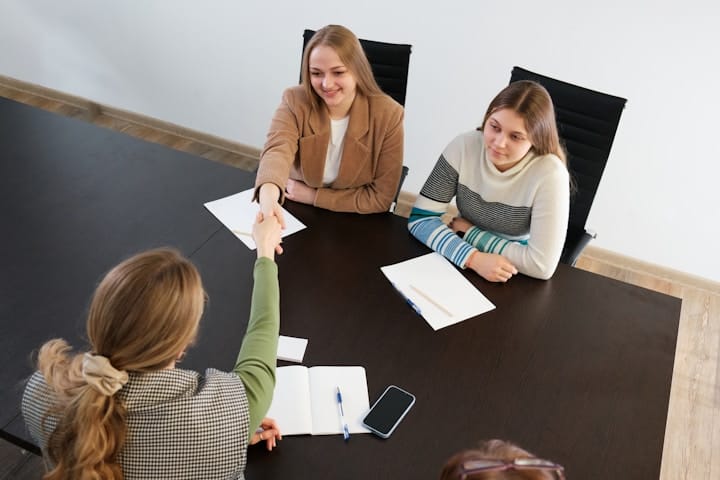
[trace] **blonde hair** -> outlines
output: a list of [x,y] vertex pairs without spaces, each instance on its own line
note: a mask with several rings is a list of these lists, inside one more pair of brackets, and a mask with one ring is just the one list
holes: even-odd
[[551,97],[545,88],[537,82],[524,80],[511,83],[497,94],[488,107],[481,126],[477,129],[482,131],[489,118],[494,112],[504,109],[511,109],[523,118],[532,147],[538,155],[554,154],[560,158],[567,167],[567,157],[561,144],[557,128],[555,113]]
[[[105,356],[116,370],[133,372],[150,372],[168,367],[195,338],[204,306],[205,296],[198,270],[176,250],[164,248],[140,253],[122,262],[107,273],[93,295],[87,320],[87,332],[93,354]],[[122,470],[116,459],[126,440],[126,408],[116,395],[103,395],[84,380],[82,371],[83,353],[71,353],[71,348],[63,339],[54,339],[42,345],[38,358],[38,368],[57,395],[59,422],[48,441],[47,451],[54,468],[45,475],[44,479],[123,479]]]
[[353,76],[356,82],[356,89],[365,96],[376,95],[384,95],[376,81],[370,65],[360,42],[353,32],[343,26],[337,25],[327,25],[316,32],[308,42],[303,53],[301,72],[301,82],[314,108],[319,109],[322,105],[322,100],[314,90],[311,83],[309,58],[314,48],[321,45],[330,47],[335,51],[341,61]]
[[[481,442],[478,448],[464,451],[454,455],[447,461],[442,470],[440,480],[460,480],[463,475],[463,463],[480,460],[494,460],[508,462],[518,459],[534,459],[538,457],[510,442],[496,439]],[[472,480],[553,480],[557,477],[547,471],[537,470],[507,470],[505,471],[497,471],[479,472],[471,476]]]

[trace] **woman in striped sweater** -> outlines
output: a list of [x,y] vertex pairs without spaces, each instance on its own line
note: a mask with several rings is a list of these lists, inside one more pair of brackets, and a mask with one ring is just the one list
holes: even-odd
[[[471,268],[488,281],[505,282],[518,272],[540,279],[549,279],[556,269],[563,247],[568,222],[570,181],[565,154],[560,144],[552,101],[547,91],[536,82],[518,81],[503,89],[489,105],[481,127],[458,136],[446,147],[424,185],[410,215],[408,228],[415,237],[462,268]],[[440,220],[454,197],[460,214],[447,225]]]

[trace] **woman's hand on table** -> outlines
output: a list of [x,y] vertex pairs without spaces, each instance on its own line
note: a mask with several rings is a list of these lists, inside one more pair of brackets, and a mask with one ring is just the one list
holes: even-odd
[[265,442],[267,450],[270,451],[276,446],[276,440],[282,440],[282,436],[279,428],[275,420],[267,417],[265,417],[261,422],[260,426],[250,439],[250,445],[254,445],[261,442]]
[[290,179],[288,179],[286,187],[286,197],[296,202],[313,205],[317,194],[317,189],[307,186],[304,182]]

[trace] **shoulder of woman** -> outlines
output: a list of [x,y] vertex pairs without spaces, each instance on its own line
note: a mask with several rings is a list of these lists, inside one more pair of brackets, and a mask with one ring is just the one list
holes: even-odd
[[43,388],[47,388],[48,384],[45,378],[42,373],[37,369],[27,380],[26,384],[26,388],[32,389]]
[[569,179],[569,173],[567,167],[557,155],[551,153],[549,154],[537,156],[531,163],[530,166],[536,171],[545,175],[552,175],[552,176],[564,179]]
[[462,132],[457,135],[449,142],[448,146],[453,146],[465,148],[481,148],[484,143],[483,135],[481,131],[475,130],[468,131]]
[[285,89],[283,93],[283,99],[287,102],[295,104],[300,103],[310,103],[305,88],[301,85],[297,85]]
[[55,404],[55,394],[53,390],[49,385],[43,375],[40,371],[35,371],[31,377],[27,381],[24,391],[22,401],[22,407],[23,411],[33,408],[29,406],[39,402],[45,404]]
[[386,112],[397,115],[403,115],[405,109],[400,104],[387,94],[380,94],[378,95],[371,95],[365,97],[371,109],[382,112]]

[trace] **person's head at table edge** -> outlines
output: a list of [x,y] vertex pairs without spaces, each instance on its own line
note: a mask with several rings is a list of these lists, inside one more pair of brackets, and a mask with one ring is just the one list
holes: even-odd
[[565,480],[563,467],[553,462],[541,459],[513,443],[502,440],[494,439],[481,442],[477,448],[461,451],[448,459],[441,472],[440,480]]

